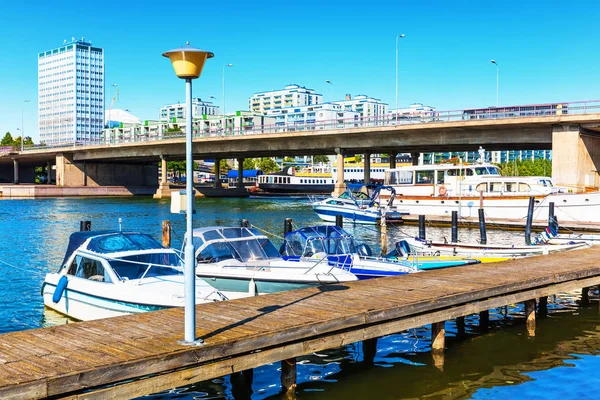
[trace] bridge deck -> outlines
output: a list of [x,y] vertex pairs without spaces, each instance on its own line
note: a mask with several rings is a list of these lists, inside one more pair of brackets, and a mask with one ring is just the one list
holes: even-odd
[[[50,396],[71,396],[79,398],[133,397],[220,376],[324,349],[331,348],[505,305],[568,290],[600,284],[600,246],[591,249],[493,264],[483,264],[318,288],[299,290],[239,300],[197,306],[197,335],[205,340],[205,347],[183,347],[176,342],[183,336],[183,309],[174,309],[123,317],[4,334],[0,336],[0,398],[36,398]],[[117,386],[99,387],[120,382]]]

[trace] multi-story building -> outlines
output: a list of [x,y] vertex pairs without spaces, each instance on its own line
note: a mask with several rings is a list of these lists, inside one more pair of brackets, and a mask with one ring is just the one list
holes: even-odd
[[382,120],[388,115],[388,104],[384,103],[380,100],[364,95],[357,95],[352,98],[350,94],[346,94],[345,99],[341,101],[334,101],[335,104],[342,105],[343,109],[347,111],[353,111],[358,112],[361,119],[365,121],[378,120]]
[[267,114],[274,110],[292,107],[316,105],[322,103],[322,95],[317,93],[313,89],[309,89],[292,83],[281,90],[275,90],[255,93],[249,100],[249,110],[260,113]]
[[102,131],[104,123],[104,50],[98,47],[93,47],[90,41],[73,39],[69,42],[65,41],[62,46],[38,54],[38,125],[40,141],[49,144],[64,144],[77,142],[84,143],[99,143],[102,139]]
[[[193,118],[200,118],[204,115],[214,115],[219,114],[220,110],[219,106],[215,105],[209,101],[204,101],[200,98],[192,98],[192,110]],[[186,104],[177,103],[163,106],[160,110],[159,115],[159,121],[171,121],[175,118],[184,119],[186,118]]]
[[427,106],[420,103],[413,103],[406,108],[402,108],[395,110],[390,110],[389,114],[390,116],[390,120],[393,121],[397,118],[399,121],[412,122],[423,122],[432,121],[437,119],[439,113],[437,112],[435,107]]
[[283,109],[270,110],[267,115],[275,118],[275,125],[277,129],[289,131],[310,130],[318,130],[340,128],[357,124],[360,116],[358,112],[343,109],[342,105],[334,103],[324,103],[322,104],[283,108]]
[[537,159],[546,159],[550,160],[552,154],[551,150],[504,150],[502,151],[494,151],[490,152],[491,156],[491,162],[496,163],[501,163],[512,162],[517,160],[521,161],[528,160],[533,161]]

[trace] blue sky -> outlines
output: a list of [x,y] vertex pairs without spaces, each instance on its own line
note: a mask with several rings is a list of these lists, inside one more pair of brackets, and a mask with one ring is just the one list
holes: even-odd
[[[345,94],[365,94],[395,105],[395,37],[402,32],[407,36],[399,42],[399,106],[420,102],[445,110],[494,105],[496,100],[496,68],[489,60],[496,59],[499,65],[499,104],[505,105],[600,99],[600,31],[596,28],[600,17],[600,1],[505,1],[491,2],[469,1],[323,1],[273,2],[201,1],[177,2],[122,1],[105,0],[101,2],[35,0],[19,2],[5,1],[0,5],[0,36],[2,55],[0,66],[0,134],[21,127],[21,108],[24,107],[25,133],[37,140],[37,53],[62,45],[64,39],[84,37],[106,51],[106,91],[113,82],[119,85],[120,95],[115,108],[128,109],[142,119],[157,119],[161,105],[184,100],[184,84],[175,77],[169,62],[161,53],[186,43],[215,52],[215,57],[207,62],[202,77],[194,82],[194,97],[208,98],[213,95],[221,106],[223,64],[234,63],[225,72],[226,110],[247,109],[249,97],[255,92],[282,88],[285,84],[295,83],[314,89],[325,96],[325,101],[341,99]],[[179,4],[185,5],[185,10],[175,8]],[[333,89],[325,81],[333,81]]]

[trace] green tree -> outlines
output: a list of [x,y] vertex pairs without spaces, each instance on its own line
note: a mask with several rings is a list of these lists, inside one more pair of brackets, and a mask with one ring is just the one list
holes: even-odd
[[271,158],[266,157],[259,159],[257,163],[257,167],[263,171],[263,172],[268,174],[269,173],[275,172],[278,170],[278,166],[272,158]]
[[329,163],[329,159],[328,156],[324,155],[315,155],[317,156],[313,156],[313,163],[325,163],[325,164]]
[[362,154],[356,154],[355,157],[355,162],[358,163],[362,162]]
[[552,160],[537,159],[533,161],[529,160],[515,160],[515,161],[497,164],[500,170],[501,175],[506,176],[551,176],[552,170]]
[[0,145],[5,146],[11,146],[14,144],[14,140],[10,132],[6,132],[5,136],[4,137],[0,142]]
[[252,158],[245,158],[243,164],[243,169],[246,170],[252,170],[256,169],[256,160]]
[[[228,163],[227,164],[227,160],[221,160],[220,163],[220,167],[219,169],[221,173],[230,171],[232,169]],[[213,173],[215,172],[215,168],[213,165],[212,171]]]

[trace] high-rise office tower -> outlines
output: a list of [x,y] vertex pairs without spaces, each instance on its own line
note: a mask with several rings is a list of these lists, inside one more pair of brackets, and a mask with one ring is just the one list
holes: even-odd
[[100,142],[104,123],[103,119],[104,111],[104,49],[92,46],[90,41],[72,39],[69,43],[66,39],[62,46],[38,54],[38,122],[40,141],[49,145],[72,144],[70,143],[91,144]]

